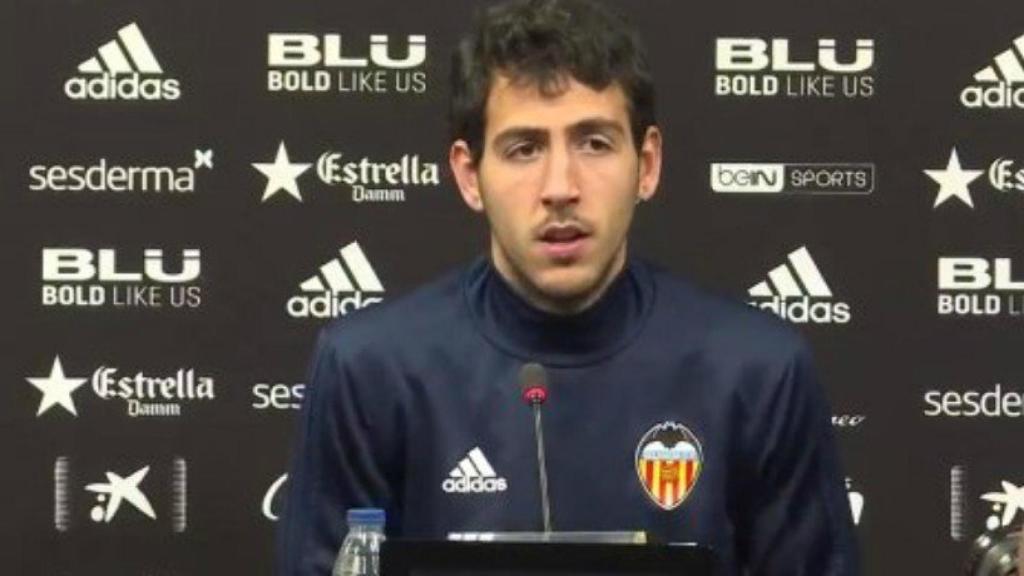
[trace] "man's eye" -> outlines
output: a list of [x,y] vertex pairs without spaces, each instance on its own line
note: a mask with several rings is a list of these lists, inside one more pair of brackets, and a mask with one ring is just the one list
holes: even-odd
[[590,136],[583,139],[581,146],[582,149],[589,152],[607,152],[614,149],[614,145],[608,138],[601,136]]
[[508,148],[505,154],[507,158],[514,159],[527,159],[535,157],[540,152],[540,146],[534,142],[522,142],[514,145]]

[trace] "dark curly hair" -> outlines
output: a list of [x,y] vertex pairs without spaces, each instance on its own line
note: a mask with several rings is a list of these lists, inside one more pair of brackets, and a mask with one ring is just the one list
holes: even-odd
[[654,89],[645,51],[636,33],[622,18],[596,2],[585,0],[513,0],[478,12],[475,28],[460,41],[453,54],[450,82],[449,118],[452,142],[461,138],[468,143],[474,163],[479,163],[484,151],[485,109],[490,87],[496,73],[508,74],[514,83],[537,86],[541,94],[554,97],[563,91],[570,77],[597,91],[617,82],[626,95],[634,145],[638,151],[647,128],[655,124]]

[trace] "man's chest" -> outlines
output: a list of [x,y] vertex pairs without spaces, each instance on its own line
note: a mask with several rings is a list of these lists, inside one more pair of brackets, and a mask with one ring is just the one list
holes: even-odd
[[[602,370],[550,370],[548,399],[542,407],[543,435],[553,519],[558,530],[650,530],[669,540],[693,538],[710,527],[706,518],[723,516],[728,478],[728,447],[732,441],[726,405],[711,408],[699,382],[685,381],[685,374],[640,374],[609,368]],[[404,525],[414,533],[436,535],[463,531],[538,530],[541,526],[539,471],[533,411],[521,398],[514,369],[509,376],[471,376],[461,383],[420,381],[421,390],[408,395],[403,484]]]

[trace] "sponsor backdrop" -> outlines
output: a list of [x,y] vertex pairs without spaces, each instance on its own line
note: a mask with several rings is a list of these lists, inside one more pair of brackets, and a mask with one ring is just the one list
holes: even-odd
[[[268,574],[292,428],[304,393],[305,368],[316,331],[327,322],[395,297],[483,251],[487,227],[461,204],[444,163],[447,56],[476,3],[332,2],[164,3],[15,0],[0,6],[4,90],[0,90],[0,227],[3,231],[2,431],[4,509],[0,543],[5,573],[32,575],[141,575]],[[709,288],[797,323],[814,345],[845,461],[850,499],[870,574],[957,574],[973,537],[1022,522],[1024,467],[1019,460],[1024,377],[1020,361],[1024,315],[1024,148],[1024,12],[1011,0],[964,6],[931,2],[725,2],[692,6],[662,0],[624,4],[650,46],[666,143],[666,168],[659,196],[639,209],[633,249]]]

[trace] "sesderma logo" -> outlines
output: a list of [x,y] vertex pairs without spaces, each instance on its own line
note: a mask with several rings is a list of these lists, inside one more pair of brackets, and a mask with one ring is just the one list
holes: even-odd
[[67,80],[64,86],[66,95],[74,100],[177,100],[181,94],[179,80],[162,77],[164,72],[137,24],[133,22],[119,30],[116,38],[99,47],[97,55],[89,58],[80,64],[77,70],[79,74]]
[[981,108],[1004,109],[1011,108],[1024,109],[1024,66],[1022,66],[1022,55],[1024,55],[1024,33],[1014,40],[1011,46],[994,57],[993,63],[976,72],[973,78],[975,83],[965,88],[960,95],[961,103],[968,108]]
[[923,396],[926,407],[923,413],[930,418],[939,416],[972,418],[976,417],[999,418],[1003,417],[1018,418],[1024,416],[1024,394],[1012,389],[1003,389],[1003,385],[997,382],[992,389],[984,391],[972,390],[961,391],[955,390],[927,390]]
[[304,294],[294,296],[287,301],[287,313],[294,318],[327,318],[345,315],[355,310],[364,308],[382,301],[382,297],[367,297],[366,294],[384,295],[384,287],[363,251],[357,242],[352,242],[340,249],[340,256],[322,265],[317,275],[312,276],[300,284],[300,289]]
[[166,165],[126,165],[110,162],[102,156],[98,161],[88,164],[34,164],[29,168],[30,190],[35,191],[75,192],[80,191],[125,193],[125,192],[180,193],[194,193],[197,169],[213,169],[213,150],[194,149],[192,164]]
[[749,289],[748,294],[752,299],[749,304],[758,308],[770,310],[782,318],[795,323],[825,323],[846,324],[851,320],[850,307],[846,302],[832,302],[833,294],[806,247],[801,247],[789,254],[786,262],[769,271],[767,280],[760,282]]

